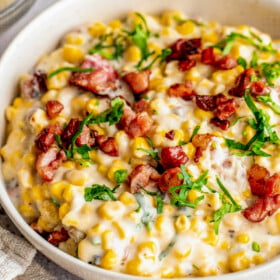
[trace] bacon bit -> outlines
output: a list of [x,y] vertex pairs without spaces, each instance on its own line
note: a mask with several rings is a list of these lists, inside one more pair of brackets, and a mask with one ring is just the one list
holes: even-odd
[[61,135],[62,133],[62,129],[59,124],[54,124],[56,125],[51,125],[45,128],[36,136],[35,141],[35,145],[37,149],[41,151],[46,152],[51,145],[55,142],[55,134]]
[[55,100],[51,100],[47,102],[46,107],[46,111],[49,118],[52,119],[59,115],[59,114],[64,108],[63,103],[62,105],[59,101]]
[[158,186],[161,192],[166,193],[170,191],[168,190],[172,187],[181,185],[183,183],[183,179],[179,179],[178,175],[182,173],[181,169],[179,167],[175,167],[167,170],[162,174],[159,180]]
[[113,137],[109,137],[104,135],[98,135],[96,138],[97,143],[100,148],[104,153],[109,155],[113,157],[119,156],[118,155],[118,147],[114,138]]
[[160,176],[156,169],[149,165],[147,165],[141,164],[143,165],[138,165],[132,172],[129,176],[129,179],[130,191],[132,194],[137,193],[140,189],[141,187],[145,187],[151,183],[156,182],[159,180]]
[[207,95],[196,95],[196,105],[201,109],[205,111],[214,111],[216,108],[217,107],[216,100],[215,96]]
[[81,68],[95,68],[91,73],[76,72],[72,73],[71,78],[70,76],[69,83],[71,84],[93,92],[100,95],[107,95],[110,91],[118,88],[117,80],[118,76],[117,72],[113,68],[113,67],[108,61],[104,59],[98,54],[87,56],[86,60],[82,63]]
[[125,132],[132,138],[140,136],[144,136],[148,134],[148,133],[151,129],[153,122],[152,118],[149,116],[147,112],[140,112],[142,113],[137,113],[135,118],[130,122],[128,126],[124,128]]
[[210,142],[212,138],[212,135],[208,133],[206,134],[196,134],[192,139],[192,143],[196,150],[195,154],[194,159],[195,162],[199,162],[200,157],[203,155],[203,151],[206,150],[206,149]]
[[261,166],[257,164],[253,164],[248,170],[247,173],[248,181],[250,185],[252,194],[260,196],[262,196],[266,194],[266,183],[270,175],[269,171],[264,167]]
[[231,117],[235,112],[238,106],[233,98],[231,99],[226,99],[224,96],[223,102],[221,98],[220,100],[222,101],[217,100],[217,109],[216,116],[219,120],[224,121]]
[[253,205],[244,209],[243,214],[245,218],[252,222],[260,222],[264,220],[267,216],[270,216],[274,214],[280,207],[280,194],[279,194],[272,197],[262,197],[257,199]]
[[188,60],[180,61],[179,62],[178,66],[179,70],[184,71],[186,71],[190,69],[196,65],[196,61],[194,60],[186,59]]
[[193,91],[193,86],[191,81],[186,81],[186,83],[184,84],[177,83],[170,86],[168,90],[167,94],[172,97],[181,97],[185,100],[191,100],[196,94],[194,90]]
[[38,173],[42,179],[49,182],[52,181],[52,180],[54,176],[54,172],[61,164],[66,158],[64,151],[60,150],[56,147],[51,147],[45,152],[43,152],[38,155],[36,163],[36,169]]
[[226,130],[228,129],[230,125],[230,121],[228,120],[220,120],[219,118],[215,117],[216,118],[212,118],[210,121],[210,123],[222,129],[222,130]]
[[237,97],[241,97],[245,94],[245,90],[250,87],[251,83],[251,76],[256,76],[256,73],[254,69],[250,68],[246,69],[237,77],[237,78],[235,82],[235,86],[229,90],[229,94]]
[[175,135],[175,131],[173,130],[171,130],[165,134],[165,136],[167,139],[174,140]]
[[161,155],[161,164],[163,165],[164,169],[170,169],[168,168],[178,167],[183,164],[186,164],[188,160],[188,158],[181,146],[176,146],[174,147],[166,147],[162,148]]
[[219,70],[228,70],[233,68],[237,66],[238,64],[236,60],[237,59],[235,59],[229,55],[227,55],[221,58],[216,61],[214,67]]
[[26,99],[33,98],[37,98],[47,91],[47,85],[46,83],[47,77],[46,73],[40,70],[36,70],[32,76],[28,79],[27,80],[23,80],[20,85],[21,93],[21,97],[25,98]]
[[202,51],[201,57],[201,61],[203,64],[214,65],[216,60],[216,55],[214,53],[214,49],[211,47],[204,49]]
[[151,72],[150,70],[143,70],[145,71],[138,72],[134,72],[128,73],[125,75],[124,75],[123,79],[127,82],[134,94],[140,94],[146,92],[149,88],[149,79]]
[[259,80],[261,81],[256,81],[252,82],[250,89],[251,87],[251,94],[256,97],[257,96],[263,96],[269,94],[270,90],[268,86],[265,85],[265,81]]
[[270,176],[268,180],[266,182],[266,188],[265,195],[268,196],[280,195],[280,175],[277,173],[273,174],[275,175]]
[[95,138],[97,135],[97,131],[91,130],[89,129],[87,125],[84,125],[82,132],[81,132],[76,141],[76,145],[78,146],[87,145],[90,147],[93,147],[95,143]]
[[72,118],[64,130],[61,136],[61,139],[65,147],[68,147],[71,143],[73,137],[78,130],[81,124],[81,121],[79,119],[75,118],[76,119]]
[[136,114],[132,109],[126,102],[123,108],[123,114],[118,124],[117,125],[118,129],[123,129],[127,128],[132,121],[132,120],[136,118]]
[[147,100],[144,99],[140,99],[142,100],[136,102],[134,105],[134,110],[136,113],[140,113],[146,111],[150,110],[149,109],[149,104]]
[[51,233],[49,235],[47,238],[47,241],[53,245],[56,246],[58,246],[60,242],[62,242],[66,241],[69,237],[68,232],[63,228],[60,230],[58,230]]

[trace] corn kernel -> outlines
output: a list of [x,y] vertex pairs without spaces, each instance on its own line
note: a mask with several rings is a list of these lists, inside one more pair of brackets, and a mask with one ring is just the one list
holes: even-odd
[[[63,57],[67,62],[77,64],[81,62],[84,58],[84,53],[81,49],[76,46],[68,44],[66,44],[63,48],[62,53]],[[62,71],[61,73],[63,73]]]
[[171,33],[171,29],[168,27],[164,28],[163,28],[160,33],[161,33],[161,36],[169,36]]
[[114,20],[110,22],[109,25],[112,29],[121,29],[122,27],[122,22],[119,20]]
[[166,266],[162,268],[161,271],[161,278],[173,278],[175,276],[175,272],[173,267],[166,267]]
[[276,219],[277,226],[280,232],[280,213],[277,213],[275,216],[275,221]]
[[110,180],[111,182],[116,183],[114,175],[116,171],[120,170],[125,169],[125,167],[122,161],[117,159],[113,161],[112,164],[108,170],[107,175],[107,176]]
[[160,20],[161,24],[165,26],[170,26],[171,24],[174,20],[174,18],[178,18],[181,19],[183,15],[182,14],[180,11],[174,10],[169,10],[171,11],[167,11],[163,13],[162,14]]
[[266,261],[264,257],[262,255],[258,254],[256,255],[254,255],[252,259],[254,264],[257,265],[264,263]]
[[255,130],[249,125],[247,125],[243,131],[243,138],[246,143],[255,135]]
[[75,167],[75,162],[69,160],[62,163],[63,168],[64,167],[68,169],[74,169]]
[[69,183],[68,186],[66,186],[64,190],[62,195],[64,200],[70,202],[72,201],[73,197],[72,187]]
[[116,219],[120,219],[123,214],[125,206],[119,201],[106,201],[98,208],[98,212],[101,218],[111,220]]
[[195,24],[190,21],[185,21],[185,22],[181,24],[176,27],[177,32],[183,35],[193,34],[192,33],[194,32],[195,28]]
[[116,229],[119,235],[120,239],[125,239],[126,237],[126,233],[124,227],[120,225],[120,223],[116,221],[113,221],[112,224]]
[[218,235],[215,235],[217,234],[213,231],[215,230],[209,230],[206,237],[202,240],[204,241],[209,244],[209,245],[214,246],[217,244],[218,240]]
[[59,219],[60,219],[62,220],[70,210],[70,207],[68,203],[63,203],[59,208]]
[[222,250],[228,250],[232,247],[231,246],[227,241],[223,241],[219,246]]
[[51,195],[57,199],[62,200],[63,196],[62,198],[63,191],[64,191],[66,187],[68,187],[69,184],[66,183],[62,181],[56,181],[51,183],[49,188],[50,190]]
[[210,111],[205,111],[201,109],[197,108],[194,111],[194,116],[200,120],[202,120],[209,119],[213,117],[213,113]]
[[133,46],[128,47],[126,51],[125,52],[124,56],[127,61],[130,62],[138,62],[141,58],[141,51],[137,46],[133,45]]
[[138,257],[137,259],[133,259],[127,262],[126,267],[126,273],[134,275],[141,275],[145,274],[145,271],[142,270],[142,265],[141,267],[142,262]]
[[143,255],[144,258],[147,259],[155,260],[157,253],[157,249],[156,244],[152,241],[145,241],[147,242],[140,243],[138,246],[138,253],[139,255]]
[[218,34],[216,33],[218,32],[213,31],[212,32],[208,32],[203,34],[202,36],[202,40],[203,44],[216,44],[218,42],[219,38]]
[[135,205],[137,202],[135,198],[131,193],[127,192],[123,192],[118,199],[120,201],[124,204],[127,205]]
[[[228,70],[220,70],[216,71],[212,74],[212,78],[214,82],[223,84],[227,85],[231,85],[232,84],[235,82],[236,78],[239,74],[239,72],[241,68],[237,66],[236,68]],[[244,68],[241,65],[242,69]]]
[[97,22],[93,23],[88,29],[88,30],[91,36],[96,37],[98,37],[105,34],[106,32],[106,27],[103,23]]
[[103,164],[99,164],[98,167],[98,171],[105,176],[106,176],[108,168],[107,166]]
[[69,44],[78,45],[82,45],[84,42],[84,37],[79,34],[71,33],[72,34],[68,34],[66,37],[66,43]]
[[165,215],[161,214],[157,216],[155,220],[155,224],[154,224],[156,229],[160,232],[164,232],[164,225],[166,221],[166,219]]
[[35,207],[34,206],[29,204],[30,203],[23,202],[18,205],[18,209],[22,216],[28,221],[30,220],[31,221],[38,216],[38,212],[37,212]]
[[197,198],[201,196],[201,193],[199,191],[195,190],[194,191],[193,189],[189,191],[188,196],[188,201],[192,203],[196,203],[194,202],[198,199]]
[[142,158],[147,156],[147,154],[146,152],[142,150],[137,150],[140,149],[144,149],[148,150],[151,149],[151,148],[147,141],[144,137],[137,137],[135,138],[134,138],[131,145],[131,149],[134,156],[138,158]]
[[102,246],[102,247],[104,250],[108,250],[111,249],[113,240],[113,234],[112,230],[108,230],[110,229],[106,230],[101,234]]
[[116,252],[111,249],[109,249],[109,251],[108,249],[102,258],[101,257],[101,261],[100,265],[101,267],[109,270],[113,269],[116,265],[118,261],[118,258]]
[[191,68],[190,70],[186,71],[185,78],[185,80],[193,81],[194,82],[198,82],[201,78],[200,73],[196,67]]
[[192,247],[189,245],[187,246],[185,245],[181,247],[175,249],[174,252],[175,256],[179,259],[184,259],[190,256],[190,255],[192,251]]
[[250,241],[250,236],[248,234],[244,233],[241,234],[240,233],[237,237],[237,240],[239,243],[246,244]]
[[78,170],[69,170],[71,171],[67,171],[67,173],[65,175],[65,179],[71,184],[79,186],[84,186],[89,178],[89,176],[85,172]]
[[237,271],[243,270],[249,268],[250,264],[250,259],[246,256],[245,251],[241,251],[236,253],[235,253],[229,256],[229,266],[230,270],[234,272]]
[[190,222],[188,218],[184,215],[180,215],[176,220],[175,223],[175,227],[176,231],[180,233],[180,232],[184,232],[188,230],[190,227]]

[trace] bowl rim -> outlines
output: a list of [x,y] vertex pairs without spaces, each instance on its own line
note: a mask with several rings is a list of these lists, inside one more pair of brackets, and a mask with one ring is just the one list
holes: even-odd
[[[113,271],[107,270],[87,263],[66,253],[63,251],[52,245],[35,232],[22,217],[15,206],[12,202],[8,194],[2,174],[2,163],[3,159],[1,157],[0,162],[0,203],[13,223],[25,238],[39,251],[49,259],[64,269],[69,271],[74,274],[76,273],[64,267],[63,263],[65,260],[69,264],[73,263],[81,269],[86,269],[92,273],[97,272],[101,275],[110,279],[121,279],[138,280],[142,279],[155,280],[162,278],[136,276]],[[24,37],[28,34],[30,29],[34,26],[38,25],[43,19],[51,14],[61,11],[62,7],[66,6],[68,1],[78,1],[76,0],[58,0],[37,15],[17,34],[4,51],[0,58],[0,73],[5,73],[6,71],[5,65],[15,50],[17,42],[22,42]],[[238,277],[251,277],[256,275],[265,269],[268,270],[280,264],[280,255],[279,255],[263,263],[242,271],[228,273],[216,276],[198,277],[188,277],[178,278],[181,280],[235,280],[242,279]],[[58,256],[60,260],[55,260],[51,259],[51,254]],[[176,279],[174,278],[163,278],[166,279]],[[2,135],[3,139],[6,135]]]

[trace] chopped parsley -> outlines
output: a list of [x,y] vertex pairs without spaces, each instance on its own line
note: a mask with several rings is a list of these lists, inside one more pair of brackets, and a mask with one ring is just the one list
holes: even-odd
[[63,68],[59,68],[50,73],[48,76],[49,79],[58,74],[62,72],[68,71],[77,72],[91,72],[95,70],[94,68],[86,68],[70,67],[61,67]]
[[262,74],[265,78],[267,82],[270,86],[274,86],[274,80],[275,80],[280,77],[280,62],[278,61],[271,63],[262,63],[261,66]]
[[174,16],[173,19],[177,21],[179,25],[186,23],[186,22],[190,22],[197,26],[202,27],[207,27],[205,26],[207,25],[202,22],[192,19],[181,19],[180,17],[176,16]]
[[237,60],[237,63],[243,67],[245,70],[247,67],[247,62],[243,57],[239,57]]
[[252,61],[251,59],[250,65],[252,68],[256,68],[254,67],[258,66],[258,56],[256,51],[254,51],[252,57]]
[[142,186],[141,188],[145,193],[154,197],[155,197],[157,206],[157,214],[161,214],[163,211],[163,205],[164,205],[160,192],[152,192],[145,190]]
[[198,124],[194,129],[190,138],[189,142],[192,142],[193,137],[199,132],[200,128],[200,127]]
[[253,101],[252,97],[247,93],[243,96],[248,107],[254,115],[254,118],[249,118],[248,123],[252,128],[256,130],[255,135],[249,140],[247,144],[244,144],[231,139],[225,139],[225,142],[228,148],[235,150],[239,150],[242,152],[234,152],[235,155],[240,156],[254,156],[254,155],[266,157],[272,156],[262,150],[265,143],[268,142],[272,144],[279,144],[280,140],[276,132],[272,130],[272,126],[269,123],[270,118],[268,114],[267,114],[262,110],[258,109]]
[[187,200],[188,194],[190,190],[197,190],[201,192],[202,192],[202,187],[206,185],[207,183],[207,179],[208,171],[204,172],[199,178],[193,181],[191,179],[191,175],[190,175],[186,172],[185,167],[186,166],[182,165],[180,167],[182,173],[178,175],[179,179],[183,179],[183,181],[182,185],[174,186],[169,189],[169,190],[171,197],[171,204],[177,207],[182,207],[186,206],[191,208],[195,208],[198,204],[200,201],[204,199],[203,195],[199,196],[193,203],[188,201]]
[[60,205],[61,207],[61,204],[56,198],[52,197],[50,197],[50,201],[55,205],[59,207]]
[[260,245],[256,242],[254,241],[252,244],[252,250],[259,253],[261,250],[260,249]]
[[160,159],[158,151],[157,151],[150,149],[150,150],[142,148],[137,148],[137,150],[140,150],[145,152],[153,159],[157,161],[161,160]]
[[271,95],[272,94],[269,94],[264,96],[259,96],[256,98],[272,109],[276,114],[280,115],[280,105],[279,105],[274,101],[272,100]]
[[84,195],[84,197],[85,201],[89,202],[93,200],[99,200],[110,201],[108,200],[116,201],[116,199],[114,195],[116,191],[120,186],[120,185],[115,186],[113,189],[110,188],[105,185],[95,184],[93,184],[92,187],[88,188],[89,187],[85,188]]
[[176,235],[173,240],[169,243],[165,250],[162,251],[159,255],[159,257],[158,257],[160,261],[166,257],[174,246],[176,242]]
[[125,182],[127,179],[127,169],[121,169],[114,172],[114,178],[116,182],[117,183],[119,184]]
[[213,220],[209,222],[215,223],[214,224],[214,229],[216,234],[220,233],[219,232],[219,226],[223,218],[226,214],[236,212],[241,210],[242,209],[240,205],[234,200],[229,192],[218,177],[216,177],[217,184],[218,184],[223,193],[220,193],[220,197],[222,204],[222,205],[219,209],[214,212],[213,216]]

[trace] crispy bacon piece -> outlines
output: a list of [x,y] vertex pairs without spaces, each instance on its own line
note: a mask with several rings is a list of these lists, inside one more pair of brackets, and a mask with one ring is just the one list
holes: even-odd
[[243,214],[245,218],[252,222],[260,222],[264,220],[267,216],[271,216],[276,211],[280,208],[280,194],[279,194],[272,197],[262,197],[257,199],[255,203],[243,210]]
[[212,135],[208,133],[206,134],[196,134],[192,139],[192,143],[196,150],[194,158],[195,163],[196,162],[198,162],[200,158],[203,154],[203,151],[206,150],[206,149],[209,144],[211,140],[212,136]]
[[61,228],[61,230],[57,230],[53,232],[48,235],[47,240],[48,242],[55,246],[58,246],[60,242],[62,242],[66,241],[69,237],[68,233],[67,232],[64,228]]
[[174,167],[178,167],[182,164],[186,164],[188,160],[188,158],[181,146],[176,146],[174,147],[166,147],[162,148],[161,155],[161,163],[165,170],[166,169],[172,168]]
[[79,119],[75,118],[76,119],[72,118],[64,130],[61,136],[61,139],[65,147],[69,147],[67,146],[70,145],[73,137],[78,130],[81,124],[81,121]]
[[266,182],[266,189],[265,196],[269,196],[280,195],[280,175],[277,173],[275,173],[275,174],[269,177]]
[[214,53],[214,49],[211,47],[204,49],[202,51],[201,57],[201,61],[203,64],[214,65],[216,60],[216,55]]
[[123,79],[127,82],[134,94],[140,94],[146,92],[149,88],[149,79],[151,72],[150,70],[143,70],[145,71],[127,73],[127,74],[124,75]]
[[94,54],[86,57],[85,61],[82,63],[81,68],[93,68],[93,72],[76,72],[72,73],[71,78],[70,76],[69,83],[71,84],[93,92],[100,95],[107,95],[111,91],[116,89],[119,87],[118,82],[118,76],[117,72],[113,68],[113,67],[108,61],[104,59],[98,54]]
[[141,164],[143,165],[138,165],[132,172],[129,176],[129,179],[130,191],[132,194],[137,193],[140,189],[142,187],[146,188],[145,187],[151,183],[156,182],[159,180],[160,176],[156,169],[149,165],[147,165]]
[[132,121],[132,120],[136,118],[136,114],[129,105],[128,106],[126,102],[123,108],[123,114],[118,124],[117,125],[118,129],[123,129],[127,128]]
[[180,61],[179,60],[178,66],[179,70],[184,71],[186,71],[190,69],[196,65],[196,61],[195,60],[187,59],[186,60]]
[[196,105],[201,109],[205,111],[214,111],[216,108],[217,107],[216,100],[215,96],[207,95],[196,95]]
[[211,119],[210,122],[212,124],[222,129],[222,130],[226,130],[228,129],[230,125],[230,121],[228,120],[220,120],[219,118],[215,117]]
[[264,167],[261,166],[257,164],[253,164],[248,170],[247,173],[248,181],[250,185],[252,194],[260,196],[264,196],[266,193],[266,184],[268,179],[270,175],[269,171]]
[[237,66],[238,64],[236,60],[237,59],[235,59],[229,55],[227,55],[215,61],[214,67],[219,70],[228,70],[233,68]]
[[56,147],[51,147],[45,152],[43,152],[38,155],[36,163],[36,169],[41,178],[46,181],[52,181],[52,180],[54,176],[54,171],[59,168],[59,167],[64,160],[66,160],[66,156],[64,152],[65,151],[60,150]]
[[49,118],[52,119],[59,115],[59,114],[64,108],[63,103],[62,105],[59,101],[55,100],[51,100],[47,102],[46,107],[46,111]]
[[77,146],[88,145],[89,147],[93,147],[95,143],[95,138],[97,135],[97,131],[91,130],[89,129],[87,125],[84,125],[83,129],[79,136],[77,137],[76,144]]
[[147,135],[150,130],[152,126],[153,122],[152,118],[149,116],[147,112],[140,112],[142,113],[137,113],[135,118],[130,122],[128,126],[124,127],[125,132],[132,138],[140,136],[144,136]]
[[149,109],[149,102],[147,101],[148,100],[142,99],[138,101],[134,104],[134,110],[136,113],[140,113],[146,111],[150,110]]
[[51,145],[55,142],[55,134],[61,135],[62,133],[62,129],[59,124],[54,124],[56,125],[51,125],[45,128],[36,136],[35,141],[36,148],[41,151],[46,152]]
[[31,98],[38,98],[44,93],[47,91],[47,85],[46,83],[47,77],[46,73],[40,70],[36,70],[33,75],[28,78],[29,79],[24,80],[20,83],[21,95],[21,97],[28,99]]
[[265,85],[265,81],[261,80],[260,81],[256,81],[252,82],[250,87],[251,89],[251,94],[256,97],[257,96],[261,96],[269,94],[270,91],[269,87]]
[[162,174],[159,180],[158,186],[161,192],[166,193],[170,191],[168,190],[172,187],[181,185],[183,183],[183,179],[179,179],[178,175],[182,173],[180,168],[179,167],[175,167],[167,170]]
[[229,94],[238,97],[242,97],[245,93],[245,89],[249,88],[251,83],[251,76],[256,76],[256,73],[254,69],[250,68],[246,69],[237,77],[237,78],[235,82],[235,86],[229,90]]
[[174,140],[175,135],[175,131],[173,130],[171,130],[165,134],[165,137],[170,140]]
[[104,135],[98,135],[97,137],[96,135],[96,140],[99,147],[104,153],[114,157],[118,156],[118,147],[114,138],[113,137],[109,137]]
[[185,100],[191,100],[196,94],[194,90],[193,91],[193,86],[191,81],[186,81],[186,83],[184,84],[177,83],[170,86],[168,90],[167,94],[172,97],[181,97]]
[[219,99],[217,99],[217,107],[216,116],[219,120],[224,121],[231,117],[235,112],[237,108],[237,105],[234,99],[226,99],[224,96],[224,100],[219,101]]

